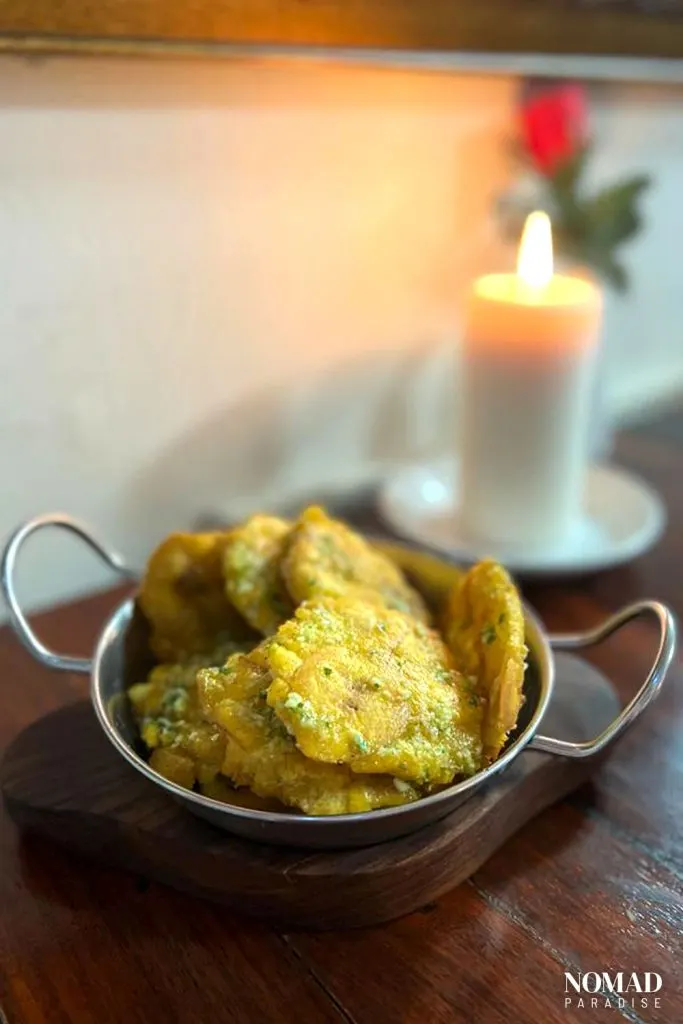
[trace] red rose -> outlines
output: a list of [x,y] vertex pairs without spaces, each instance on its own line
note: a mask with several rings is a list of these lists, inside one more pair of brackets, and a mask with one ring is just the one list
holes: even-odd
[[584,146],[587,140],[587,104],[583,88],[575,84],[564,84],[547,89],[532,96],[522,107],[522,129],[524,141],[536,168],[541,174],[549,176]]

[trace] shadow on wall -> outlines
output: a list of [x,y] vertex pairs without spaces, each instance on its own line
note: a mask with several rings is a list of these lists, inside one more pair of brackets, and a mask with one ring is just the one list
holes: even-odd
[[121,514],[132,521],[130,533],[140,539],[140,558],[164,532],[193,525],[199,514],[217,512],[238,518],[257,508],[273,508],[302,494],[341,492],[379,478],[388,466],[405,460],[431,458],[451,449],[454,443],[454,345],[450,343],[402,352],[359,356],[333,372],[313,376],[297,385],[268,389],[244,398],[175,441],[133,477],[122,499]]

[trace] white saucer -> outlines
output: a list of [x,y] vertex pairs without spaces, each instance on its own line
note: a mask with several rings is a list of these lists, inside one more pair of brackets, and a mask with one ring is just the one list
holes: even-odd
[[458,472],[456,459],[445,459],[430,465],[406,466],[387,479],[379,495],[379,511],[393,530],[404,537],[452,558],[467,563],[484,556],[496,557],[515,573],[530,575],[563,575],[593,572],[630,561],[653,545],[662,534],[666,521],[665,509],[657,493],[637,477],[613,466],[591,465],[587,474],[584,514],[573,535],[561,549],[540,553],[507,552],[490,543],[472,541],[463,534],[458,517]]

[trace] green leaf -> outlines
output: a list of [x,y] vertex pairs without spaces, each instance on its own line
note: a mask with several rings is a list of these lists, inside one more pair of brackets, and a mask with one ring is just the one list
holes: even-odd
[[[618,292],[626,290],[629,283],[626,268],[615,258],[615,250],[639,231],[642,224],[639,206],[640,196],[651,185],[648,175],[640,175],[603,190],[596,195],[587,197],[581,194],[577,187],[588,152],[587,148],[551,178],[540,179],[542,187],[533,208],[545,209],[551,217],[556,252],[573,262],[590,268]],[[498,206],[499,221],[505,237],[514,244],[519,240],[526,216],[530,211],[527,200],[517,201],[509,194],[500,200]]]
[[649,176],[641,175],[604,190],[585,202],[584,210],[590,237],[594,244],[614,249],[637,234],[642,225],[638,202],[641,195],[650,184]]
[[594,244],[585,235],[577,237],[560,231],[554,231],[555,248],[557,253],[573,264],[591,269],[603,282],[611,286],[616,290],[622,292],[628,288],[628,276],[626,270],[615,258],[610,248]]
[[609,249],[602,249],[594,248],[584,250],[581,256],[581,264],[590,268],[604,283],[609,285],[619,292],[624,292],[628,289],[629,283],[628,275],[624,265],[617,261]]
[[624,266],[608,253],[597,255],[591,268],[600,276],[604,283],[614,288],[614,290],[620,293],[625,293],[629,287],[629,279],[628,274]]
[[568,240],[574,240],[578,245],[586,237],[588,227],[585,208],[575,193],[558,191],[554,193],[555,209],[552,218],[554,229],[558,229]]
[[587,144],[575,153],[555,170],[554,174],[548,178],[552,191],[558,194],[572,195],[576,193],[585,169],[588,157],[592,150],[591,144]]

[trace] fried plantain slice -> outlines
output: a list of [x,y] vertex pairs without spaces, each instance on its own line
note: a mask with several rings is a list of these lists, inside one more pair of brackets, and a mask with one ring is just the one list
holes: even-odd
[[150,765],[170,780],[190,789],[196,781],[208,782],[217,775],[223,760],[225,743],[224,735],[214,724],[206,722],[199,708],[196,683],[197,671],[203,666],[221,664],[239,645],[226,644],[210,655],[199,656],[184,663],[158,665],[151,672],[146,682],[135,684],[129,688],[128,695],[135,720],[144,743],[151,752]]
[[505,744],[508,736],[515,727],[522,703],[526,653],[523,609],[517,589],[505,569],[493,560],[485,560],[474,566],[451,590],[444,610],[443,633],[460,670],[475,681],[479,692],[485,699],[482,736],[484,757],[488,763],[495,760]]
[[388,774],[422,786],[450,783],[455,775],[471,775],[479,769],[481,758],[481,711],[479,698],[465,689],[463,679],[455,670],[452,657],[439,635],[408,615],[357,599],[341,598],[303,604],[295,614],[261,650],[273,677],[266,699],[294,737],[301,752],[319,762],[348,764],[354,772]]
[[204,795],[218,801],[249,809],[270,812],[281,812],[286,809],[282,803],[276,799],[259,797],[246,787],[236,787],[225,775],[221,774],[208,782],[199,784],[198,789]]
[[292,613],[293,605],[280,573],[280,566],[291,524],[279,518],[260,514],[251,517],[246,523],[229,534],[225,543],[222,562],[227,594],[232,603],[250,625],[264,635],[269,635],[275,632],[280,624]]
[[272,678],[264,658],[262,646],[248,656],[232,656],[222,668],[201,670],[198,675],[199,700],[203,714],[228,734],[222,771],[235,785],[248,787],[260,798],[274,798],[286,805],[298,808],[310,815],[357,813],[410,802],[420,796],[416,789],[399,779],[384,776],[356,775],[347,766],[326,764],[310,760],[300,752],[283,724],[268,705],[266,697]]
[[150,647],[161,662],[178,662],[212,650],[223,637],[239,639],[248,636],[250,631],[228,599],[225,591],[222,568],[222,555],[227,534],[219,532],[198,534],[176,533],[167,537],[151,556],[139,592],[139,604],[151,626]]
[[343,523],[329,518],[322,508],[310,507],[303,512],[293,530],[282,564],[282,572],[288,589],[297,604],[312,599],[328,597],[356,597],[408,613],[425,622],[430,618],[422,598],[409,584],[396,564]]

